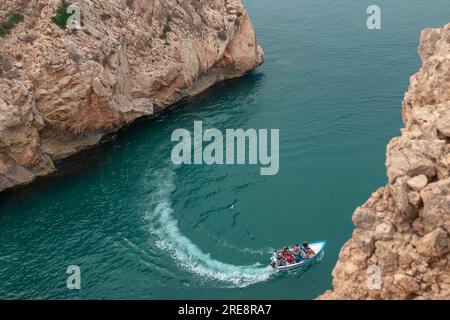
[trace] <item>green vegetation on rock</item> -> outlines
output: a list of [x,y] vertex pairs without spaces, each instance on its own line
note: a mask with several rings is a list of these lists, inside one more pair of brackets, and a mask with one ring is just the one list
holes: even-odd
[[100,16],[100,17],[102,21],[106,21],[110,19],[112,16],[110,14],[103,12]]
[[19,22],[23,21],[24,17],[19,13],[13,13],[4,21],[0,23],[0,37],[2,37],[8,34]]
[[67,13],[67,9],[70,5],[64,0],[62,0],[56,12],[56,15],[51,18],[52,22],[59,26],[60,28],[65,29],[67,21],[71,14]]

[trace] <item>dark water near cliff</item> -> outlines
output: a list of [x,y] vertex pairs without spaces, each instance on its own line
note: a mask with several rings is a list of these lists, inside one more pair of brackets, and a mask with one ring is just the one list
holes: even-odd
[[[352,235],[351,215],[355,207],[363,203],[376,188],[385,183],[385,145],[392,136],[397,135],[402,124],[400,105],[409,77],[420,65],[417,53],[419,31],[425,27],[436,27],[450,21],[448,0],[416,1],[376,1],[382,8],[383,27],[382,31],[370,32],[365,28],[366,10],[371,1],[330,1],[259,0],[246,2],[267,57],[266,65],[244,78],[219,84],[204,94],[155,119],[146,120],[120,132],[114,140],[65,162],[58,176],[41,180],[22,189],[0,195],[0,298],[278,298],[311,299],[330,287],[332,270],[340,247]],[[275,176],[260,176],[256,166],[186,166],[174,169],[169,163],[171,147],[170,136],[175,128],[191,128],[194,120],[203,120],[205,126],[223,128],[280,128],[280,173]],[[301,276],[270,277],[269,272],[255,262],[266,263],[270,250],[303,239],[328,239],[327,254],[323,262]],[[66,267],[72,264],[80,266],[82,274],[81,291],[66,290]]]

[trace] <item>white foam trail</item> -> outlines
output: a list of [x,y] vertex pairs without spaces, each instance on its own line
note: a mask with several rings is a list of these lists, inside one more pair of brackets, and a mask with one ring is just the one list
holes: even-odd
[[224,285],[235,287],[243,287],[263,281],[267,280],[273,272],[270,267],[262,266],[259,263],[251,266],[237,266],[225,263],[212,259],[210,254],[205,253],[181,232],[178,227],[178,222],[172,215],[173,211],[171,200],[171,195],[175,188],[175,173],[171,170],[167,169],[156,172],[156,190],[152,195],[152,208],[146,212],[146,218],[150,224],[150,230],[158,239],[156,244],[160,249],[164,250],[174,258],[178,265],[201,277],[202,279],[207,278],[218,281]]

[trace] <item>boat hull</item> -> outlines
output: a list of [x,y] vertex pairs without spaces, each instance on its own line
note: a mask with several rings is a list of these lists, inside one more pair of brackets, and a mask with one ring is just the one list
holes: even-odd
[[290,264],[282,266],[276,265],[276,258],[274,254],[271,259],[271,264],[277,272],[292,270],[302,270],[308,268],[308,267],[321,261],[325,253],[324,249],[326,245],[326,241],[317,241],[309,243],[309,247],[315,252],[315,255],[309,258],[303,260],[297,263]]

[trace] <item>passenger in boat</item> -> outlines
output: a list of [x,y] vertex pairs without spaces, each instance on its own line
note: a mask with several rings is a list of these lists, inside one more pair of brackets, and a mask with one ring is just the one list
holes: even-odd
[[279,252],[278,251],[276,259],[278,267],[279,266],[283,266],[284,264],[284,259],[281,253]]
[[276,254],[276,259],[279,260],[283,260],[283,257],[282,252],[278,251]]
[[294,263],[293,262],[293,257],[291,253],[292,252],[288,252],[286,256],[286,260],[288,264]]
[[298,244],[296,244],[293,249],[293,251],[294,259],[296,263],[300,262],[302,259],[301,252]]
[[305,241],[302,245],[303,252],[304,252],[307,258],[309,258],[315,255],[315,253],[309,246],[308,242]]
[[308,255],[303,245],[300,247],[299,248],[299,254],[302,260],[303,259],[307,259],[308,257]]
[[288,246],[287,246],[283,249],[282,254],[282,256],[284,260],[287,264],[292,263],[293,259],[291,251],[290,251]]
[[275,258],[271,261],[270,266],[273,268],[275,268],[278,263],[277,264],[279,257],[279,252],[276,251],[278,250],[274,250],[273,257]]

